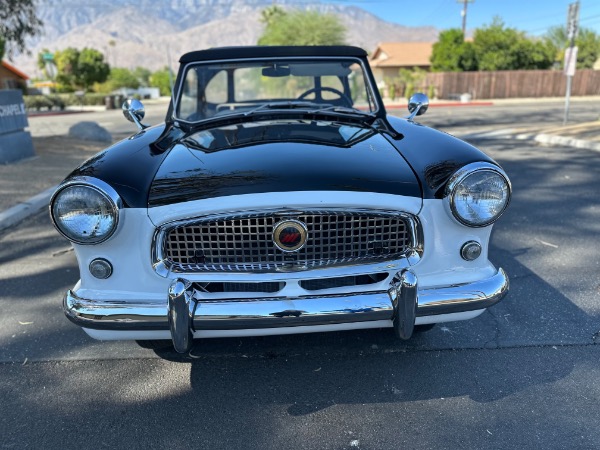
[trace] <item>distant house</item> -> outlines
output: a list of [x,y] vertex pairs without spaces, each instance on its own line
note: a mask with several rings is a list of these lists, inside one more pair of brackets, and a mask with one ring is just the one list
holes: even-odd
[[0,63],[0,89],[20,89],[26,87],[27,81],[30,78],[25,74],[7,62],[3,60]]
[[380,43],[373,53],[370,59],[370,64],[373,70],[378,85],[383,85],[385,79],[393,78],[397,77],[400,69],[412,69],[416,67],[422,69],[429,71],[431,66],[430,58],[432,53],[433,43],[427,42],[392,42],[390,43]]

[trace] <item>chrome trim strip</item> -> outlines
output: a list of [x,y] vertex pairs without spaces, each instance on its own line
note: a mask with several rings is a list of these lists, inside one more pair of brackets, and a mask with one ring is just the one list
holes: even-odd
[[506,294],[509,288],[509,281],[507,276],[503,269],[499,268],[497,274],[489,278],[475,282],[446,286],[426,288],[419,291],[419,304],[417,312],[417,317],[444,314],[477,310],[489,307],[499,302]]
[[[424,236],[421,224],[417,216],[404,212],[379,209],[352,209],[336,207],[322,207],[313,209],[305,208],[301,211],[295,209],[275,208],[256,210],[231,211],[203,216],[199,216],[163,223],[157,227],[151,243],[152,266],[157,274],[164,278],[168,278],[172,273],[183,274],[191,277],[198,274],[210,274],[216,271],[209,270],[194,272],[179,272],[175,266],[168,261],[164,253],[164,240],[171,229],[182,226],[188,226],[200,222],[207,222],[221,220],[227,220],[238,217],[250,217],[254,215],[294,215],[314,213],[330,213],[367,214],[397,217],[403,219],[407,225],[411,240],[408,250],[401,258],[395,260],[375,259],[363,259],[343,262],[344,267],[371,264],[391,263],[395,261],[406,261],[408,266],[414,265],[421,259],[424,249]],[[339,269],[341,265],[332,264],[328,265],[311,267],[307,269],[303,267],[297,270],[305,272],[312,270],[328,270],[326,277],[332,276],[331,270]],[[220,271],[228,273],[237,272],[246,274],[272,272],[278,272],[274,269],[264,271],[252,270],[238,270],[230,266],[224,265]]]
[[78,296],[69,289],[63,300],[63,310],[67,318],[74,323],[85,328],[104,330],[169,330],[167,302],[154,302],[146,300],[125,301],[121,300],[106,300],[86,299]]
[[[307,324],[340,323],[351,321],[367,321],[393,318],[393,305],[389,292],[364,292],[359,294],[311,296],[294,298],[267,298],[254,301],[230,299],[202,303],[200,294],[196,291],[193,298],[197,302],[193,323],[194,327],[211,328],[225,329],[298,326]],[[66,315],[72,322],[86,328],[106,330],[169,330],[167,301],[154,301],[93,300],[81,298],[69,290],[65,296],[63,307]],[[470,283],[417,289],[418,298],[417,317],[473,311],[489,307],[500,301],[508,291],[509,281],[504,271],[500,269],[490,278]],[[416,279],[411,280],[404,271],[404,286],[410,287]]]
[[253,301],[237,302],[233,300],[227,301],[204,303],[199,299],[197,308],[193,323],[196,330],[226,330],[268,328],[359,322],[392,319],[393,311],[390,299],[386,292],[372,292],[352,295],[313,296],[290,299],[264,299]]

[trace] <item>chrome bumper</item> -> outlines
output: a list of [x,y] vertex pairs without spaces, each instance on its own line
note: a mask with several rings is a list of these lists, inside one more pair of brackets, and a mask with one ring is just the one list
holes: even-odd
[[71,291],[67,292],[64,299],[64,312],[72,322],[85,328],[107,330],[170,330],[175,349],[180,352],[187,352],[191,346],[194,330],[224,330],[269,328],[332,324],[386,320],[392,320],[397,335],[404,340],[411,337],[416,317],[472,311],[486,308],[493,305],[502,299],[508,290],[509,283],[505,272],[501,269],[493,276],[487,279],[469,283],[430,288],[418,288],[417,278],[409,268],[400,272],[392,279],[388,290],[354,294],[314,296],[291,298],[262,298],[258,300],[245,300],[236,299],[203,301],[190,282],[182,278],[177,278],[170,284],[167,302],[101,300],[83,299]]

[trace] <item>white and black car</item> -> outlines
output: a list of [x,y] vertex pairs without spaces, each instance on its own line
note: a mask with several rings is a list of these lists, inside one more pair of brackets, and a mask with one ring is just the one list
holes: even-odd
[[509,289],[507,275],[488,261],[488,243],[492,226],[507,207],[511,194],[510,182],[499,165],[472,145],[412,121],[428,108],[427,96],[416,94],[409,103],[410,117],[403,119],[387,115],[369,67],[366,52],[356,47],[234,47],[191,52],[183,56],[165,123],[151,128],[141,123],[145,112],[140,102],[131,99],[123,105],[124,115],[139,126],[138,133],[91,158],[69,175],[54,194],[50,206],[52,219],[59,232],[73,243],[82,279],[65,295],[64,308],[67,317],[96,339],[172,340],[176,351],[187,352],[196,338],[266,335],[393,327],[400,338],[409,339],[415,328],[442,322],[474,318],[501,299]]

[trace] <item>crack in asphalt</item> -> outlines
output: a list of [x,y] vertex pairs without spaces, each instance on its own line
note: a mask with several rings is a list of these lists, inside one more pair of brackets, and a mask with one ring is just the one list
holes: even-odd
[[[484,348],[492,348],[490,349],[500,348],[500,341],[499,341],[501,333],[499,317],[494,314],[490,307],[484,312],[491,316],[494,322],[495,328],[495,334],[493,338],[484,343]],[[492,341],[495,345],[492,347],[488,346]]]

